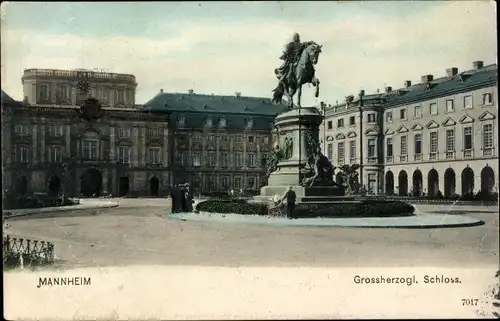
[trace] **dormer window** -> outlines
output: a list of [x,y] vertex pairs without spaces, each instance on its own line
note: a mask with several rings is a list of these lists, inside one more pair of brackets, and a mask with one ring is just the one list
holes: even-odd
[[211,117],[207,117],[206,120],[205,124],[206,124],[207,127],[211,127],[212,125],[212,119]]
[[425,89],[428,90],[432,89],[435,85],[430,83],[426,83],[425,85]]
[[492,94],[490,93],[487,93],[483,94],[483,105],[489,105],[493,103],[492,96]]
[[226,127],[227,123],[225,118],[221,118],[219,121],[219,126],[222,127]]
[[246,127],[248,128],[252,128],[253,126],[253,120],[251,119],[247,119],[246,122]]
[[180,116],[179,115],[178,120],[177,122],[179,126],[184,126],[185,124],[186,119],[185,116]]

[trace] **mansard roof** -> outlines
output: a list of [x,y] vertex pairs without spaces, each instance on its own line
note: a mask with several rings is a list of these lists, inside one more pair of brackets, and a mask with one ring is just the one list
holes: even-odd
[[403,95],[398,95],[392,94],[387,95],[385,106],[389,107],[423,101],[432,99],[457,93],[469,91],[478,88],[495,85],[498,81],[497,70],[497,65],[493,64],[477,70],[471,70],[460,73],[453,77],[444,77],[436,79],[429,83],[433,85],[429,88],[423,83],[416,84],[407,89],[400,89],[408,91]]
[[[497,64],[492,64],[476,70],[468,70],[451,77],[441,77],[427,83],[418,83],[406,88],[402,88],[394,89],[389,92],[373,93],[368,93],[363,96],[363,106],[368,107],[379,106],[383,108],[392,107],[415,103],[437,98],[490,86],[496,85],[498,81]],[[328,114],[335,113],[336,110],[344,110],[346,106],[345,102],[334,106],[328,106]],[[355,96],[350,106],[359,106],[359,97]]]
[[269,98],[237,96],[228,96],[212,95],[189,93],[159,93],[145,104],[142,108],[151,111],[161,111],[194,113],[225,114],[240,114],[251,115],[274,116],[286,110],[287,106],[283,104],[273,104]]

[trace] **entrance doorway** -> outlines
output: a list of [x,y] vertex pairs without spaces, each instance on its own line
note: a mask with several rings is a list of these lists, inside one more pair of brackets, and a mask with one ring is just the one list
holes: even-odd
[[129,194],[130,190],[129,182],[130,184],[129,178],[128,176],[124,176],[119,178],[119,197],[122,197]]
[[407,171],[402,170],[399,174],[398,176],[399,196],[408,196],[408,176],[406,172]]
[[412,192],[412,196],[420,196],[422,192],[423,180],[422,172],[418,169],[414,171],[413,176]]
[[445,171],[444,176],[444,197],[447,198],[452,196],[456,194],[456,176],[454,170],[451,168],[449,168]]
[[393,195],[394,193],[394,175],[392,171],[388,171],[386,174],[385,181],[385,191],[386,195]]
[[150,194],[153,196],[158,196],[159,190],[159,180],[157,177],[153,176],[150,180]]
[[482,170],[480,174],[481,182],[481,193],[488,194],[492,194],[495,183],[495,175],[493,169],[489,166],[485,166]]
[[85,171],[81,177],[81,192],[83,196],[90,197],[99,197],[101,193],[102,187],[102,176],[100,172],[96,169],[92,168]]
[[474,172],[470,167],[466,167],[462,172],[461,176],[462,186],[462,195],[473,195],[474,191]]
[[51,177],[49,181],[49,195],[54,196],[59,194],[61,190],[61,179],[57,176],[55,175]]
[[24,195],[27,193],[28,185],[27,178],[24,176],[19,176],[16,178],[15,187],[15,194],[18,195]]
[[438,196],[439,186],[439,176],[438,172],[434,169],[431,169],[428,174],[428,194],[430,197],[434,197]]

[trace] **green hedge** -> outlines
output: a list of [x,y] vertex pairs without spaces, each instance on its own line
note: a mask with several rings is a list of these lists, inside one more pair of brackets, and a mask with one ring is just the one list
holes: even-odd
[[348,202],[331,204],[310,204],[304,203],[298,204],[293,213],[293,218],[332,217],[382,217],[405,216],[413,215],[415,208],[411,205],[403,202],[393,201],[364,201],[361,203],[346,203]]
[[200,202],[196,206],[196,210],[201,212],[220,213],[248,214],[259,215],[268,215],[268,209],[267,205],[263,204],[255,204],[249,203],[245,200],[239,199],[216,199],[214,200],[208,200]]
[[[338,203],[312,204],[302,203],[297,205],[292,215],[295,218],[332,217],[379,217],[408,216],[413,215],[415,208],[411,205],[403,202],[395,201],[388,201],[368,200],[361,203]],[[196,210],[201,212],[220,213],[229,213],[249,215],[268,215],[268,206],[265,204],[248,203],[244,200],[230,200],[218,199],[204,201],[197,204]]]
[[42,198],[32,197],[24,197],[20,198],[14,198],[4,199],[3,209],[26,209],[41,208],[50,207],[65,206],[76,205],[79,203],[67,198],[61,199],[53,197]]

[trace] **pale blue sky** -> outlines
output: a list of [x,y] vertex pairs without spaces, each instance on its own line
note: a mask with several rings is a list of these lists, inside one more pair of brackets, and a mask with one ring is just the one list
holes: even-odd
[[[317,75],[322,84],[320,99],[332,103],[362,88],[372,92],[386,84],[398,87],[407,79],[417,82],[422,74],[433,73],[439,77],[447,67],[470,68],[473,60],[484,60],[487,64],[496,62],[495,3],[486,1],[437,2],[371,1],[367,2],[201,2],[55,3],[2,3],[2,67],[3,89],[16,98],[23,97],[20,79],[24,68],[105,68],[115,72],[134,73],[138,80],[137,103],[144,103],[161,89],[168,92],[185,92],[191,88],[200,93],[231,94],[238,90],[245,95],[269,97],[276,84],[273,69],[280,64],[279,57],[281,49],[295,31],[299,32],[304,40],[314,40],[324,45],[317,68]],[[319,102],[312,97],[312,89],[305,88],[304,103],[313,104]]]

